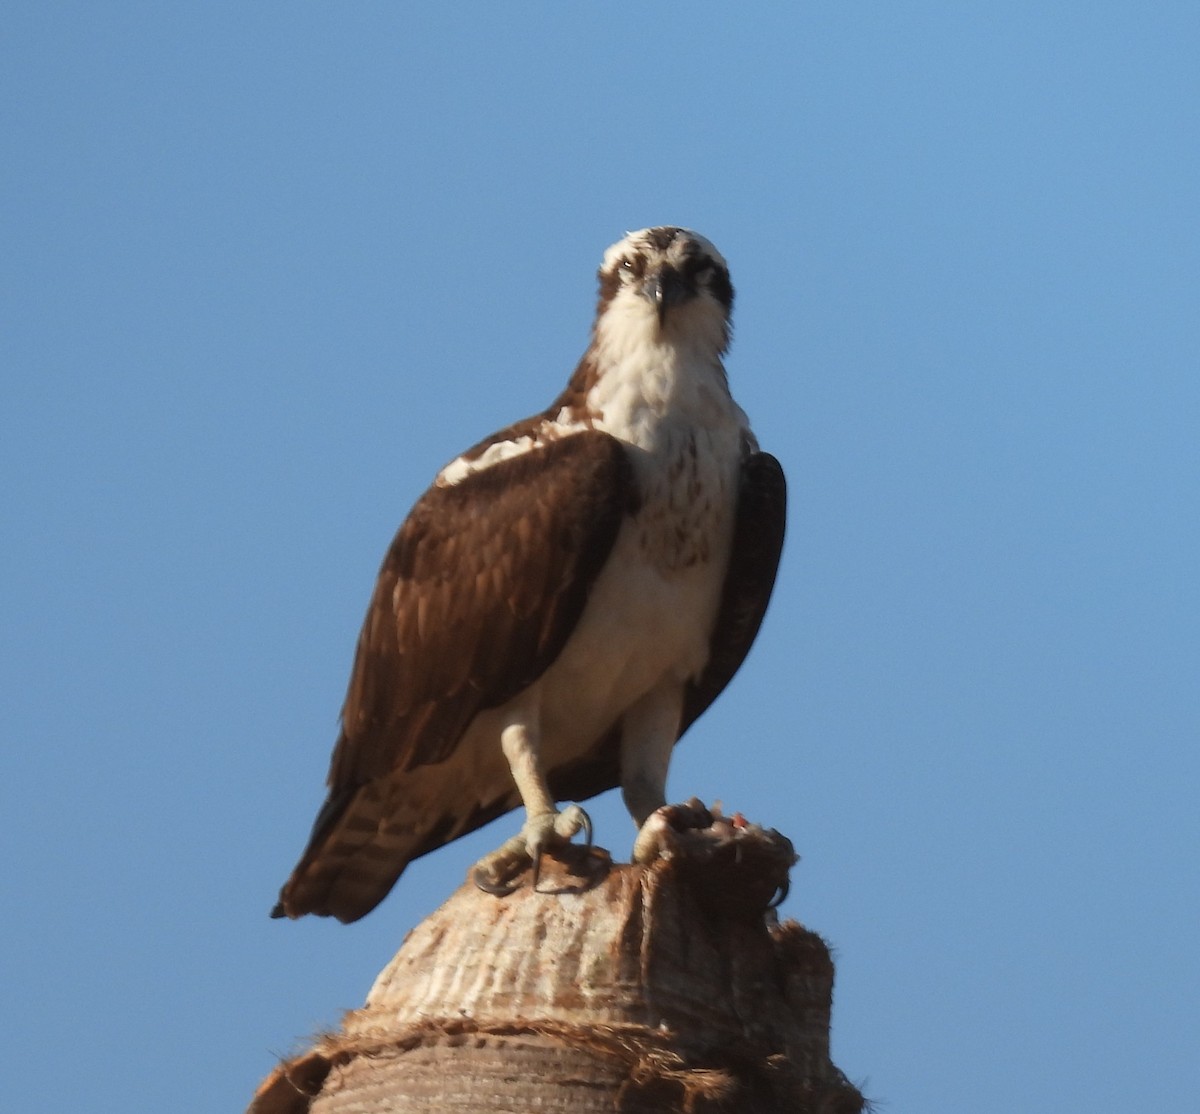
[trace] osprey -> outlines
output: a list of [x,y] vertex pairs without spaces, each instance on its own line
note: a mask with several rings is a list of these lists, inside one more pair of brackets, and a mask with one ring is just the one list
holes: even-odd
[[[744,413],[731,396],[722,359],[729,342],[733,291],[725,259],[705,238],[684,228],[658,227],[631,233],[604,254],[592,341],[564,391],[545,411],[501,430],[448,463],[413,508],[385,557],[361,632],[328,779],[329,793],[301,859],[282,890],[273,916],[332,915],[347,923],[367,914],[386,896],[409,862],[520,806],[527,811],[521,832],[475,866],[476,884],[502,895],[540,858],[591,825],[577,802],[618,785],[638,827],[665,805],[665,782],[673,745],[732,679],[756,636],[773,586],[784,534],[785,481],[777,460],[759,450]],[[635,845],[635,859],[658,853],[652,839]]]

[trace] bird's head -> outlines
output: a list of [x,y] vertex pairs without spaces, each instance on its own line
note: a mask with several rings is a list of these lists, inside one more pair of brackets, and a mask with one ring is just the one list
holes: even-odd
[[661,343],[690,341],[712,349],[714,356],[724,352],[729,343],[733,292],[726,260],[706,238],[691,230],[674,227],[655,227],[629,233],[605,253],[599,272],[600,293],[596,326],[645,337],[649,333]]

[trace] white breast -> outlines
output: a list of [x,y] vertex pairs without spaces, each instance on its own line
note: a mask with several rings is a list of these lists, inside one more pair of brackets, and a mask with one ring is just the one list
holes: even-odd
[[[754,445],[745,415],[729,395],[722,364],[711,341],[662,343],[639,322],[626,331],[619,315],[609,313],[596,333],[596,363],[602,369],[579,411],[565,411],[546,420],[536,434],[500,443],[474,459],[460,458],[442,471],[438,483],[455,483],[512,455],[539,450],[537,445],[592,428],[611,434],[628,447],[640,497],[639,511],[622,525],[607,563],[596,579],[580,620],[559,657],[536,683],[544,761],[549,765],[592,744],[638,700],[663,684],[682,686],[703,671],[729,560],[741,460],[747,444]],[[470,729],[467,750],[483,761],[494,752],[494,725],[485,715]]]
[[647,692],[667,679],[682,684],[703,670],[729,559],[741,456],[749,435],[744,414],[728,394],[721,365],[683,367],[678,349],[654,346],[655,350],[632,353],[602,377],[587,400],[595,425],[628,445],[641,497],[640,511],[623,525],[612,553],[593,588],[581,620],[560,657],[542,679],[547,750],[587,744]]

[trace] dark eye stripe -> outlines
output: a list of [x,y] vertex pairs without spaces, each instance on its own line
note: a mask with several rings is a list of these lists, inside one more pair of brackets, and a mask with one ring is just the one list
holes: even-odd
[[619,269],[626,271],[639,278],[644,274],[645,268],[645,258],[640,254],[622,259],[619,265]]

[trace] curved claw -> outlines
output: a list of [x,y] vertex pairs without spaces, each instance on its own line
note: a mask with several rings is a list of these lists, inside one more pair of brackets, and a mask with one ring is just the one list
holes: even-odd
[[[490,881],[478,866],[472,872],[472,881],[478,889],[498,897],[508,896],[519,888],[519,873],[510,881],[497,883]],[[536,886],[537,864],[535,861],[534,868],[535,888]]]
[[520,886],[517,880],[527,867],[532,867],[532,889],[538,890],[542,857],[546,850],[569,847],[571,836],[581,830],[585,836],[584,851],[592,849],[593,829],[590,817],[576,804],[560,812],[554,811],[527,818],[520,834],[513,837],[500,848],[477,863],[471,874],[472,881],[482,891],[502,897],[512,893]]
[[790,879],[786,879],[778,888],[778,893],[768,904],[767,908],[770,910],[777,909],[786,899],[790,891]]
[[[551,844],[558,842],[569,846],[571,835],[576,831],[582,831],[584,835],[583,849],[590,850],[593,842],[593,828],[589,815],[580,805],[574,805],[555,816]],[[539,842],[535,850],[531,850],[532,866],[532,888],[537,893],[542,859],[544,853],[543,844]]]

